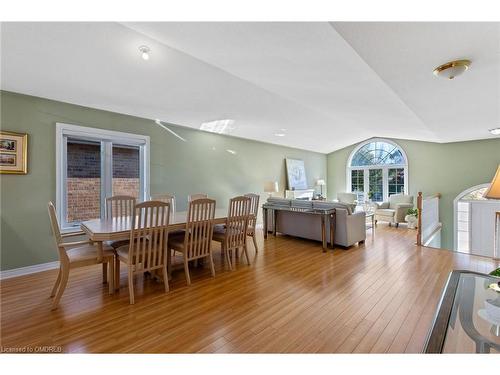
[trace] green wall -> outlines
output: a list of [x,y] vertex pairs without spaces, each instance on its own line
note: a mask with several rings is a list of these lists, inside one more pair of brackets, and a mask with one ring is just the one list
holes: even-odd
[[[151,136],[151,172],[150,185],[151,193],[170,192],[176,195],[178,209],[185,209],[188,193],[205,192],[216,199],[219,207],[226,207],[229,197],[248,192],[260,193],[264,200],[263,183],[269,180],[279,180],[281,190],[285,187],[285,157],[304,159],[309,185],[313,187],[315,178],[326,178],[326,155],[237,138],[207,133],[188,128],[171,126],[173,130],[185,138],[187,142],[180,141],[150,120],[23,95],[0,91],[1,129],[29,133],[28,162],[29,173],[25,175],[1,175],[1,233],[1,269],[5,270],[57,260],[57,256],[50,230],[47,211],[47,201],[55,200],[56,186],[55,123],[59,122],[146,135]],[[237,154],[232,156],[226,149],[236,150]]]
[[[182,127],[170,126],[188,142],[182,142],[149,120],[35,97],[0,91],[0,125],[1,129],[29,133],[28,175],[0,175],[0,208],[1,212],[0,235],[0,270],[5,270],[57,260],[46,211],[47,202],[55,199],[56,186],[55,167],[55,123],[60,122],[147,135],[151,136],[151,193],[170,192],[176,195],[178,209],[185,209],[188,193],[205,192],[216,199],[220,207],[226,207],[229,197],[248,192],[257,192],[265,199],[262,189],[265,181],[278,180],[282,190],[285,186],[285,157],[299,158],[305,161],[309,183],[312,187],[316,178],[327,176],[328,197],[333,200],[338,192],[345,191],[345,166],[350,153],[356,144],[327,155],[204,132]],[[407,153],[409,160],[409,189],[413,196],[420,190],[426,195],[440,192],[442,196],[440,209],[443,225],[442,246],[450,249],[453,245],[453,199],[462,191],[472,186],[490,181],[500,161],[500,138],[485,140],[442,144],[394,139]],[[236,155],[229,154],[226,149],[236,150]]]
[[[453,249],[453,201],[458,194],[470,187],[491,181],[500,161],[500,138],[493,139],[439,144],[427,142],[392,139],[402,147],[407,154],[409,167],[409,193],[415,196],[415,205],[417,193],[422,190],[424,196],[436,193],[441,193],[440,214],[443,226],[441,247]],[[335,199],[338,192],[346,191],[346,164],[350,154],[357,145],[353,145],[332,153],[327,156],[328,199]]]

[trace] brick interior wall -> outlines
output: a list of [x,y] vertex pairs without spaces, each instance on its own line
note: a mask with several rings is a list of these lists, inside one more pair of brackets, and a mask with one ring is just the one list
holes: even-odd
[[113,178],[130,178],[137,179],[139,176],[139,152],[138,148],[133,148],[119,147],[115,146],[113,149]]
[[[89,142],[84,143],[68,140],[67,155],[67,219],[68,223],[86,220],[100,217],[100,144]],[[131,195],[139,198],[139,152],[137,148],[113,147],[113,178],[112,187],[113,195]]]
[[68,177],[67,182],[67,222],[69,223],[92,219],[100,217],[100,178],[80,178]]
[[139,178],[113,178],[113,195],[126,195],[133,196],[139,198]]

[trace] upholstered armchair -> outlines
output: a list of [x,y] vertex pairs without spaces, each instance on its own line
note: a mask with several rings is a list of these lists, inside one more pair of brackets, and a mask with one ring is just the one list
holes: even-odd
[[355,193],[338,193],[337,195],[337,199],[339,203],[342,203],[348,205],[351,209],[352,212],[354,212],[357,204],[358,203],[357,198],[357,194]]
[[389,197],[389,201],[377,204],[375,211],[375,222],[382,221],[389,222],[389,226],[394,222],[398,227],[400,222],[405,222],[404,219],[407,213],[408,209],[413,208],[413,203],[414,199],[413,196],[406,195],[402,194],[394,194]]

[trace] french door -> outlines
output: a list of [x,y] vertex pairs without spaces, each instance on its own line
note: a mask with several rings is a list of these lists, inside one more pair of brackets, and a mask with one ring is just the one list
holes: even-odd
[[359,202],[369,199],[375,202],[387,201],[390,195],[401,193],[407,193],[407,176],[406,167],[402,166],[392,166],[390,167],[369,167],[351,168],[349,177],[350,179],[350,192],[357,193]]

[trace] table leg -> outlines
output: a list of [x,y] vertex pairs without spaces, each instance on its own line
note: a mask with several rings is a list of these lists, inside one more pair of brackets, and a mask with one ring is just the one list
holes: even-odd
[[326,236],[326,214],[322,214],[324,215],[321,215],[321,228],[322,242],[323,252],[326,252],[327,243]]
[[114,286],[115,280],[116,278],[114,273],[115,269],[114,258],[112,261],[105,264],[105,263],[103,263],[104,266],[104,264],[108,267],[109,267],[109,294],[113,294],[114,292],[115,287]]
[[274,209],[272,210],[273,212],[273,236],[276,236],[277,221],[278,211]]
[[98,241],[96,242],[97,246],[97,260],[98,262],[102,262],[103,258],[103,245],[102,241]]
[[331,213],[330,216],[330,243],[332,250],[335,246],[335,223],[336,218],[335,213]]
[[264,239],[267,239],[268,233],[268,212],[267,208],[263,208],[263,223]]
[[172,258],[172,251],[173,250],[169,249],[167,251],[167,270],[168,280],[171,280],[172,278],[172,266],[171,262]]
[[114,269],[115,277],[115,282],[114,284],[115,290],[119,290],[120,288],[120,260],[116,254],[115,257],[115,271]]
[[108,264],[106,263],[102,263],[102,268],[103,280],[103,284],[106,284],[108,281]]
[[[96,242],[97,248],[97,261],[102,264],[103,284],[107,283],[108,281],[108,265],[107,263],[103,263],[103,245],[102,241],[98,241]],[[115,283],[110,282],[110,286],[111,285]],[[110,293],[111,295],[111,291],[112,287],[110,287]]]

